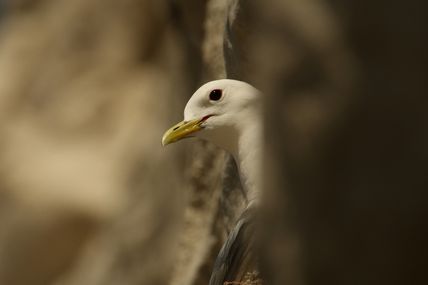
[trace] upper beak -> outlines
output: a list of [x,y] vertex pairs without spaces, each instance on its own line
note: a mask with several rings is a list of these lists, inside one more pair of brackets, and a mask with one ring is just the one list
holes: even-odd
[[204,118],[200,119],[196,119],[188,121],[183,121],[175,125],[169,129],[165,132],[162,138],[162,145],[165,146],[169,144],[190,136],[191,134],[201,130],[203,127],[201,126],[204,121]]

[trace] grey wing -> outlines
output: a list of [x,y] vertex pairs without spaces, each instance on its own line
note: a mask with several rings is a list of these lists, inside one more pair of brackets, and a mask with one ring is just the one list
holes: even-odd
[[240,217],[235,226],[230,233],[226,241],[222,247],[216,259],[210,280],[209,285],[222,285],[226,282],[239,281],[243,281],[245,276],[253,271],[257,270],[257,262],[255,258],[253,245],[255,237],[254,232],[254,213],[255,209],[249,207]]

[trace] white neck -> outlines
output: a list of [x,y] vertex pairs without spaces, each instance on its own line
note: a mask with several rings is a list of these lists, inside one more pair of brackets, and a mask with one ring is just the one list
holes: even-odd
[[237,148],[232,154],[237,164],[239,171],[241,182],[246,192],[249,203],[256,201],[260,199],[261,179],[261,169],[262,159],[261,155],[262,149],[262,122],[258,120],[256,122],[252,121],[240,128],[241,132],[239,135]]

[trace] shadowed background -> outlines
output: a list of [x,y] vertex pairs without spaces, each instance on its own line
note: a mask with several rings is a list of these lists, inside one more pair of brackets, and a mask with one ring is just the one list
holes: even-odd
[[163,131],[181,119],[185,103],[199,85],[209,80],[227,77],[248,81],[265,92],[265,165],[266,205],[260,228],[262,265],[269,284],[411,284],[424,279],[427,235],[427,149],[426,74],[426,4],[319,1],[155,0],[108,1],[104,0],[1,0],[0,5],[0,284],[18,285],[127,284],[157,284],[198,285],[207,284],[215,256],[243,207],[243,202],[234,164],[226,154],[207,143],[189,140],[163,149],[160,143]]

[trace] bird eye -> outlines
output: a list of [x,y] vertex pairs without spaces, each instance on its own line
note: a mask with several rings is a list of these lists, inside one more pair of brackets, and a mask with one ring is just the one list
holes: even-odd
[[209,95],[209,99],[212,101],[217,101],[221,99],[222,95],[222,90],[218,89],[214,89],[216,90],[212,90]]

